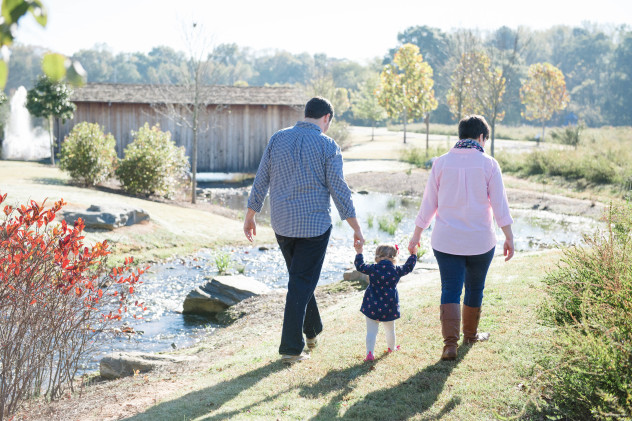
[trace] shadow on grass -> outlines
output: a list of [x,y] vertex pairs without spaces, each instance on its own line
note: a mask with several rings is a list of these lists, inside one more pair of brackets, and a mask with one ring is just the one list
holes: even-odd
[[70,185],[67,181],[67,180],[60,178],[40,177],[38,178],[33,178],[32,181],[38,184],[51,185]]
[[[339,413],[340,405],[345,394],[352,390],[348,382],[340,387],[340,393],[326,406],[322,408],[312,420],[355,419],[361,420],[374,419],[407,419],[415,415],[422,415],[436,402],[453,370],[467,354],[471,347],[459,347],[458,359],[454,361],[439,361],[423,369],[411,377],[394,387],[374,391],[352,406],[341,417]],[[447,403],[436,416],[427,416],[422,419],[440,419],[450,413],[462,401],[457,395]],[[338,373],[342,377],[347,376],[350,381],[354,378],[352,374],[359,368],[355,366]],[[314,387],[323,390],[323,384]],[[320,383],[327,379],[328,374]],[[335,371],[332,376],[336,375]]]
[[[223,405],[233,399],[242,392],[250,388],[260,381],[276,372],[288,368],[278,360],[225,382],[221,382],[211,387],[195,391],[174,400],[161,403],[150,408],[143,413],[127,418],[126,421],[134,421],[149,420],[153,421],[164,420],[189,420],[208,414],[206,420],[222,420],[229,419],[235,416],[235,412],[213,415],[209,414],[219,409]],[[241,408],[238,413],[246,412],[248,408]],[[274,399],[273,395],[267,399]]]

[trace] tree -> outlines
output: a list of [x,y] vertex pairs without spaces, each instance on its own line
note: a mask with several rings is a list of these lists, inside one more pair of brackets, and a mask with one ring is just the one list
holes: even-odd
[[[338,87],[335,84],[332,76],[328,74],[321,74],[320,77],[315,78],[311,84],[306,88],[310,96],[322,96],[330,101],[334,109],[335,114],[339,116],[349,109],[351,105],[347,89]],[[342,150],[346,148],[345,143],[349,135],[348,127],[347,123],[336,118],[329,128],[327,134],[337,141]],[[322,71],[326,71],[324,68]]]
[[429,132],[429,121],[428,116],[429,112],[437,108],[437,102],[434,96],[433,85],[433,71],[429,64],[424,61],[418,47],[412,44],[404,44],[396,54],[392,64],[387,64],[381,74],[381,82],[377,94],[380,105],[385,109],[390,118],[398,118],[401,114],[404,125],[404,143],[406,143],[406,124],[417,118],[426,117],[426,153],[428,152]]
[[[37,23],[44,27],[47,25],[48,14],[46,9],[40,0],[2,0],[0,19],[0,47],[7,47],[12,45],[15,39],[15,35],[19,21],[22,17],[29,13],[33,16]],[[79,62],[71,60],[60,54],[56,53],[46,53],[43,58],[41,67],[45,75],[55,82],[65,80],[74,85],[80,85],[85,83],[86,75],[85,71]],[[8,55],[3,52],[0,58],[0,89],[4,89],[7,81],[9,71],[8,64]]]
[[538,146],[541,139],[544,140],[546,122],[558,111],[566,108],[569,102],[569,96],[566,90],[564,75],[558,68],[548,63],[537,63],[530,66],[528,73],[528,78],[522,86],[520,92],[521,102],[526,106],[523,115],[527,120],[539,120],[542,125],[542,134],[538,142]]
[[352,109],[354,117],[361,119],[370,121],[372,126],[372,131],[371,140],[374,140],[374,130],[376,122],[380,121],[386,118],[386,113],[383,107],[380,106],[376,93],[380,83],[379,74],[375,74],[367,79],[365,82],[360,85],[358,91],[352,97]]
[[191,201],[194,205],[196,201],[198,148],[198,139],[200,132],[207,131],[208,127],[200,127],[200,114],[205,112],[211,98],[202,94],[203,84],[208,73],[208,58],[212,50],[212,43],[203,25],[195,22],[183,28],[184,40],[188,50],[185,65],[180,67],[182,85],[174,86],[163,85],[155,88],[161,90],[165,98],[175,98],[183,90],[187,101],[179,104],[174,104],[167,100],[164,104],[156,104],[155,109],[182,125],[190,128],[192,132],[191,159]]
[[605,111],[609,115],[608,119],[611,124],[616,125],[632,125],[632,112],[631,114],[632,104],[632,31],[628,31],[627,33],[623,34],[622,39],[614,52],[614,56],[612,62],[612,69],[609,82],[610,92],[606,97]]
[[451,76],[452,83],[446,98],[449,109],[455,118],[459,120],[466,114],[478,113],[478,107],[475,100],[476,96],[476,90],[480,89],[478,72],[484,67],[481,62],[483,59],[481,53],[477,52],[467,52],[462,54],[459,62]]
[[61,118],[64,123],[66,119],[72,119],[76,108],[76,105],[69,101],[72,91],[64,82],[56,82],[45,76],[41,76],[34,87],[27,92],[27,96],[26,107],[30,114],[36,117],[42,117],[47,119],[49,127],[50,142],[51,150],[51,164],[55,165],[54,152],[54,138],[53,134],[54,120]]

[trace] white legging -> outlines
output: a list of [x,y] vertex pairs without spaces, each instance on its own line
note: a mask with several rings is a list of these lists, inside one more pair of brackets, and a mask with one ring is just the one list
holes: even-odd
[[395,321],[380,322],[366,317],[367,332],[366,339],[366,344],[367,354],[370,352],[374,354],[376,340],[380,323],[383,324],[388,348],[395,350],[396,339],[395,328]]

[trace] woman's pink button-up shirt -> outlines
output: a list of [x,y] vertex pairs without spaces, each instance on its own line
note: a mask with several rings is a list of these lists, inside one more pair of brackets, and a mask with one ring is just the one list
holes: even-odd
[[427,229],[436,214],[436,219],[431,238],[431,247],[441,252],[458,255],[478,255],[489,251],[497,243],[493,218],[500,228],[513,223],[498,162],[494,158],[475,149],[460,149],[454,148],[434,161],[415,223],[419,227]]

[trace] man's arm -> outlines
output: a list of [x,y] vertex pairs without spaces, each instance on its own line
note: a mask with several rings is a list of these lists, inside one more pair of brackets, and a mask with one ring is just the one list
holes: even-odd
[[365,242],[360,225],[356,217],[350,217],[346,219],[346,220],[350,227],[353,229],[354,233],[354,247],[359,246],[363,246],[364,242]]

